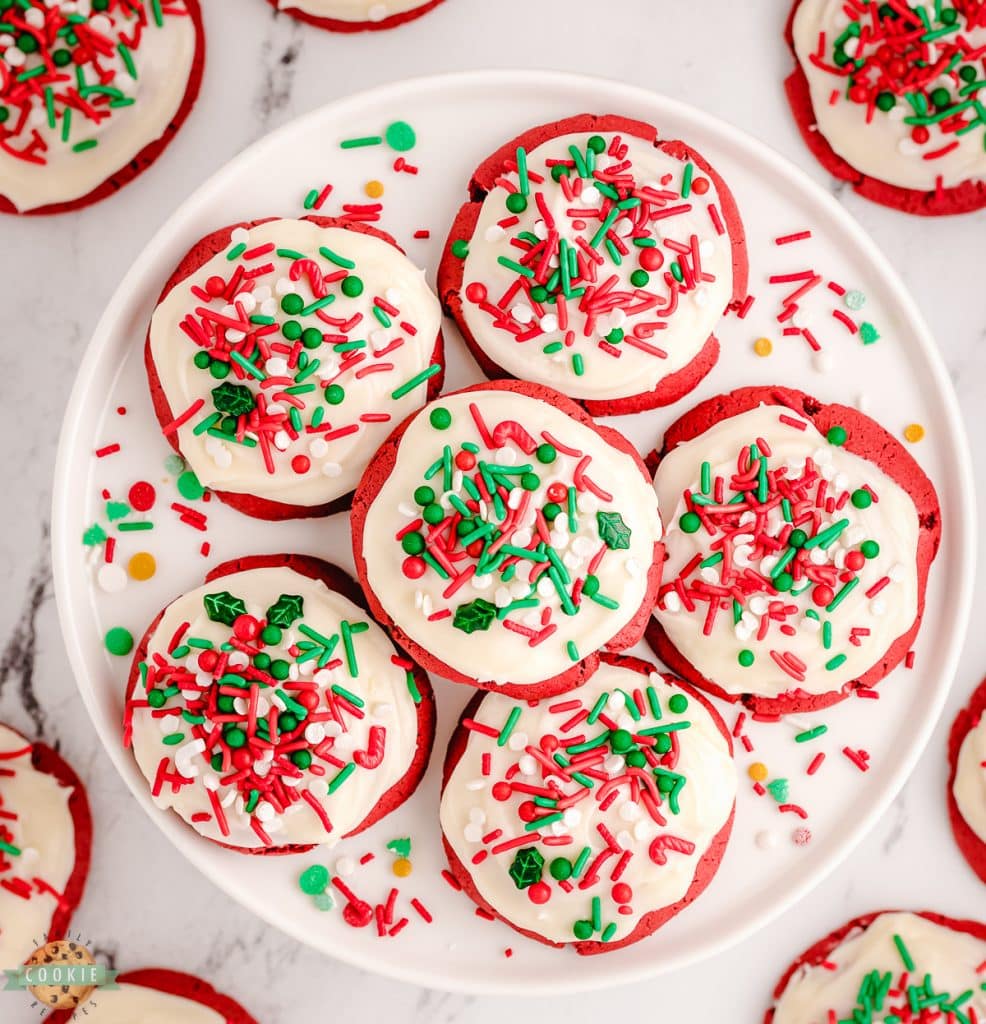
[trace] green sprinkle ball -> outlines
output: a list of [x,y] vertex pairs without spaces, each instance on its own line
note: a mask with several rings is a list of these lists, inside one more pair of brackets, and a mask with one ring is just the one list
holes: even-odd
[[315,864],[304,870],[299,877],[299,888],[307,895],[316,895],[324,892],[330,881],[329,870],[322,865]]
[[564,881],[570,878],[572,874],[573,868],[571,861],[563,857],[556,857],[550,863],[549,868],[549,872],[553,878],[559,881]]
[[426,506],[432,504],[435,500],[435,492],[430,486],[422,485],[415,489],[413,493],[414,501],[421,506]]
[[467,241],[464,239],[457,239],[452,244],[451,249],[452,255],[459,259],[463,259],[468,255],[469,249]]
[[872,502],[872,497],[867,490],[861,488],[852,492],[851,501],[854,507],[861,510],[865,509],[871,506]]
[[339,384],[333,384],[325,389],[325,401],[331,405],[339,405],[345,400],[345,391]]
[[755,656],[752,650],[747,649],[743,649],[739,652],[737,660],[741,667],[747,668],[752,666],[755,660]]
[[537,448],[535,453],[537,460],[543,464],[550,464],[554,462],[557,456],[557,452],[554,446],[548,443],[544,443]]
[[826,436],[829,443],[835,446],[840,446],[844,445],[847,439],[847,433],[844,427],[840,425],[835,425],[828,430]]
[[284,295],[281,301],[281,309],[290,316],[295,316],[300,314],[305,304],[303,299],[299,294],[293,293],[289,293]]
[[446,409],[442,407],[437,407],[430,412],[429,421],[433,429],[442,430],[448,429],[451,425],[452,419],[451,413]]
[[679,518],[679,527],[685,533],[692,534],[698,531],[701,526],[701,520],[698,514],[694,512],[686,512]]
[[861,544],[860,549],[861,553],[868,559],[876,558],[880,552],[880,545],[874,540],[866,540]]
[[673,713],[679,715],[683,714],[687,711],[689,704],[687,697],[683,694],[677,693],[670,697],[668,704],[669,710]]
[[411,125],[404,121],[396,121],[387,126],[384,134],[386,142],[391,148],[398,152],[406,152],[412,149],[416,143],[416,134]]
[[178,490],[182,497],[188,500],[198,500],[203,497],[205,489],[198,479],[195,473],[191,470],[184,470],[177,479],[176,484]]
[[349,275],[341,282],[341,289],[344,295],[350,298],[355,298],[362,294],[364,287],[362,279],[354,275]]
[[803,530],[795,527],[788,536],[788,543],[791,547],[800,548],[804,546],[808,538],[807,533]]

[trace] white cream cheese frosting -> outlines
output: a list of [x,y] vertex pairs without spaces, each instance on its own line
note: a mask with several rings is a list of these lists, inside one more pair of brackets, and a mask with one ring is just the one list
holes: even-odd
[[[974,1010],[981,1020],[986,1013],[986,990],[982,989],[986,942],[910,913],[901,912],[881,914],[864,930],[856,930],[825,957],[825,965],[802,966],[790,980],[776,1005],[772,1024],[826,1024],[830,1020],[856,1019],[852,1014],[857,1010],[875,1024],[912,1018],[912,988],[916,1008],[928,1007],[931,1012],[955,1005],[965,1016]],[[862,985],[875,972],[872,997],[864,1006],[859,1001]]]
[[699,436],[676,446],[660,463],[654,480],[659,502],[666,515],[668,559],[655,615],[674,646],[701,674],[731,694],[751,693],[771,698],[796,689],[809,694],[832,692],[865,673],[914,622],[918,605],[917,549],[919,530],[917,511],[910,495],[872,463],[824,437],[811,422],[784,406],[765,405],[718,421]]
[[315,16],[351,22],[379,22],[391,17],[426,6],[432,0],[278,0],[278,9],[288,11],[298,11]]
[[195,413],[177,430],[181,452],[204,486],[306,507],[327,503],[351,491],[379,445],[404,417],[424,403],[428,381],[441,367],[431,362],[441,321],[440,305],[417,267],[392,244],[364,233],[287,219],[235,230],[229,246],[172,289],[154,312],[150,332],[151,351],[164,393],[175,418],[194,407]]
[[59,901],[51,892],[40,890],[34,879],[40,879],[58,893],[63,892],[75,865],[75,841],[74,826],[68,803],[71,792],[53,777],[34,768],[31,759],[32,746],[18,733],[0,724],[0,879],[30,895],[26,898],[5,886],[0,886],[0,966],[12,968],[22,963],[45,938]]
[[584,940],[618,941],[631,933],[645,914],[672,906],[685,896],[695,878],[698,864],[731,815],[735,799],[736,776],[728,742],[708,709],[655,672],[649,675],[605,661],[587,683],[572,693],[531,706],[495,693],[484,697],[469,727],[467,744],[442,794],[441,822],[444,835],[484,899],[509,922],[557,943]]
[[[567,134],[547,140],[526,154],[526,177],[515,171],[502,175],[484,201],[465,256],[461,297],[464,321],[481,349],[511,375],[549,385],[575,398],[598,400],[625,398],[653,390],[662,380],[691,362],[707,342],[731,299],[733,288],[732,250],[716,185],[693,163],[673,156],[639,138],[608,132]],[[552,168],[571,165],[569,173],[555,180]]]
[[484,682],[533,684],[563,673],[579,660],[609,643],[636,614],[648,593],[647,577],[662,530],[656,498],[636,463],[594,431],[545,400],[491,388],[443,397],[417,414],[400,440],[395,466],[366,512],[363,540],[367,584],[394,623],[416,643],[459,673]]
[[77,1018],[92,1024],[226,1024],[226,1018],[214,1010],[191,999],[139,985],[123,983],[116,989],[101,988],[95,991],[90,1000],[77,1010]]
[[986,714],[967,734],[960,747],[953,790],[957,806],[963,818],[979,839],[986,843]]
[[[935,190],[937,181],[945,188],[986,178],[986,127],[973,104],[983,101],[986,81],[981,60],[966,59],[986,45],[986,22],[969,27],[965,15],[949,3],[939,20],[934,5],[905,4],[912,16],[871,17],[861,5],[859,17],[852,19],[843,0],[802,0],[794,18],[793,39],[798,61],[807,78],[818,129],[836,153],[863,174],[895,186],[923,191]],[[941,72],[926,78],[915,65],[919,57]],[[847,75],[854,61],[865,63],[850,86]],[[903,37],[911,41],[908,46],[887,44]],[[937,89],[942,102],[928,101]]]
[[[0,83],[0,192],[21,212],[82,198],[121,170],[145,147],[161,138],[182,105],[196,52],[198,34],[182,0],[164,5],[159,23],[148,0],[129,5],[140,9],[139,15],[128,14],[124,4],[115,4],[110,11],[95,11],[91,0],[31,0],[27,10],[11,9],[0,15],[0,67],[29,91]],[[50,28],[60,42],[51,48],[52,72],[23,82],[20,78],[45,64],[45,35]],[[73,54],[82,54],[82,63],[73,63]]]
[[416,693],[404,661],[381,629],[362,610],[321,582],[284,567],[248,569],[225,576],[186,594],[167,607],[148,644],[145,672],[128,704],[134,754],[159,807],[172,809],[206,838],[245,848],[299,844],[333,844],[363,821],[385,793],[408,772],[418,744]]

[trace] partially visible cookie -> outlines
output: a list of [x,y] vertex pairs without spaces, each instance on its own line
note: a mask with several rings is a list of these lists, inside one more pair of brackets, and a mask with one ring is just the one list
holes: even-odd
[[983,48],[986,43],[986,27],[980,3],[933,4],[889,3],[846,4],[839,0],[795,0],[784,33],[797,65],[785,83],[788,98],[801,134],[815,158],[834,176],[849,183],[865,198],[908,213],[933,216],[970,212],[986,206],[986,124],[978,106],[984,79]]
[[272,6],[304,22],[326,30],[348,33],[370,30],[387,30],[416,19],[436,7],[443,0],[267,0]]
[[204,66],[205,41],[199,0],[134,0],[91,3],[14,0],[0,7],[0,213],[51,214],[80,208],[112,195],[153,163],[178,131],[197,99]]
[[9,726],[0,724],[0,963],[12,967],[25,961],[41,939],[54,940],[65,937],[73,914],[82,897],[89,869],[92,838],[92,823],[85,788],[71,767],[50,746],[31,742]]
[[972,694],[968,705],[957,716],[950,733],[948,751],[950,770],[948,785],[948,804],[950,821],[957,844],[971,867],[981,880],[986,884],[986,680]]

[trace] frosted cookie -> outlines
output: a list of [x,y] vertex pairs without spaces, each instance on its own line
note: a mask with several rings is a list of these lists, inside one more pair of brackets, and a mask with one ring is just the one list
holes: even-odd
[[972,868],[982,881],[986,884],[986,680],[973,694],[967,707],[960,712],[953,725],[950,735],[948,752],[950,767],[948,787],[948,807],[953,833],[961,851]]
[[937,215],[968,212],[986,206],[986,119],[981,102],[986,82],[986,20],[982,0],[952,4],[878,3],[874,0],[795,0],[785,34],[797,63],[785,86],[800,131],[812,153],[833,176],[849,182],[864,197],[912,214]]
[[278,10],[283,11],[304,22],[327,30],[350,33],[367,30],[386,30],[418,18],[437,6],[443,0],[267,0]]
[[743,226],[729,188],[703,157],[681,141],[659,140],[655,127],[618,116],[581,115],[531,129],[500,148],[476,169],[468,186],[470,198],[457,215],[445,247],[438,278],[439,295],[487,377],[527,379],[556,389],[580,402],[593,415],[628,413],[673,402],[689,392],[717,361],[719,348],[714,332],[728,304],[746,295],[747,259]]
[[404,417],[441,391],[444,370],[440,306],[422,274],[387,235],[370,226],[317,217],[299,220],[273,219],[221,229],[193,246],[167,284],[152,318],[144,353],[153,404],[167,440],[182,454],[202,484],[215,490],[220,499],[248,515],[274,520],[325,515],[348,508],[351,493],[378,446]]
[[983,965],[986,961],[986,924],[955,920],[930,912],[916,913],[889,911],[856,918],[803,953],[782,977],[775,990],[773,1006],[766,1013],[764,1024],[824,1024],[829,1021],[869,1021],[885,1024],[906,1021],[952,1021],[966,1024],[986,1018],[986,992],[983,988]]
[[655,495],[640,457],[621,433],[595,424],[575,403],[546,388],[520,381],[477,385],[443,397],[404,422],[385,443],[366,472],[353,502],[352,529],[356,569],[373,612],[403,648],[426,668],[456,682],[534,700],[578,686],[596,668],[599,649],[623,650],[641,639],[660,580],[662,528]]
[[150,626],[136,653],[127,688],[125,735],[158,807],[172,810],[208,840],[248,853],[298,852],[319,844],[331,845],[372,825],[411,795],[425,770],[434,735],[434,700],[427,678],[410,660],[398,654],[380,627],[367,617],[356,583],[340,570],[316,559],[296,555],[251,556],[220,565],[207,576],[205,584],[169,605]]
[[90,862],[92,824],[85,788],[72,769],[53,749],[41,743],[32,743],[10,727],[0,724],[0,963],[12,968],[24,962],[42,939],[60,939],[67,934],[71,918],[82,897]]
[[655,487],[668,527],[664,579],[647,639],[668,667],[701,688],[766,713],[805,711],[834,704],[856,689],[874,685],[903,659],[915,638],[922,617],[927,575],[940,540],[940,512],[933,484],[901,444],[870,418],[844,405],[825,405],[793,388],[761,387],[741,389],[701,403],[669,427],[656,459]]
[[197,99],[204,63],[204,37],[199,0],[64,0],[14,0],[0,4],[0,212],[50,214],[86,206],[114,193],[153,163],[179,129]]
[[454,875],[477,904],[531,938],[556,946],[571,945],[581,954],[608,952],[647,937],[698,898],[716,872],[728,842],[735,807],[736,777],[729,731],[709,702],[690,687],[638,659],[605,654],[596,673],[578,690],[555,702],[522,703],[498,694],[478,696],[469,704],[451,740],[445,762],[441,817],[445,848]]
[[118,987],[97,989],[88,1000],[77,1009],[56,1010],[45,1018],[48,1024],[70,1024],[74,1021],[84,1020],[89,1024],[201,1024],[257,1024],[254,1018],[230,997],[219,993],[204,981],[191,975],[169,970],[153,968],[121,973],[117,979]]

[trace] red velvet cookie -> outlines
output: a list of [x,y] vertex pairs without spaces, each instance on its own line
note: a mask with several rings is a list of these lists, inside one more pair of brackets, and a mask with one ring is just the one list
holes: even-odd
[[[112,195],[153,163],[175,135],[197,101],[206,54],[200,0],[180,0],[161,6],[142,0],[110,0],[105,10],[68,15],[58,4],[27,0],[23,5],[4,11],[3,20],[16,31],[0,31],[0,40],[10,39],[5,48],[0,41],[0,213],[54,214],[84,207]],[[36,68],[47,69],[25,79]]]
[[[861,1019],[874,1021],[924,1019],[926,1010],[931,1019],[946,1019],[941,1010],[955,1005],[964,1017],[948,1015],[953,1019],[981,1020],[986,1012],[986,993],[980,989],[981,965],[986,957],[986,925],[970,920],[957,920],[934,912],[880,911],[853,919],[801,954],[780,979],[774,991],[774,1003],[765,1013],[764,1024],[802,1024],[806,1021]],[[879,981],[875,986],[867,982],[874,974]],[[860,1002],[863,992],[870,993],[864,1004]]]
[[[986,884],[986,841],[981,834],[986,820],[986,745],[982,737],[986,731],[986,679],[973,694],[967,707],[962,710],[956,718],[949,735],[948,754],[950,770],[948,784],[948,810],[954,837],[964,857],[980,879]],[[956,787],[958,781],[962,796],[962,809],[959,805]],[[978,830],[974,828],[966,816],[977,821]],[[960,754],[962,779],[960,780]]]
[[662,555],[660,518],[645,466],[629,441],[611,428],[598,426],[578,405],[550,389],[524,382],[496,382],[473,386],[445,396],[401,423],[369,465],[354,498],[351,522],[356,569],[373,614],[421,665],[453,681],[529,699],[540,699],[578,686],[595,670],[599,650],[624,650],[642,637],[660,581]]
[[716,363],[720,347],[713,331],[728,306],[746,296],[748,263],[743,226],[732,193],[710,164],[683,141],[660,139],[654,126],[620,116],[583,114],[530,129],[498,149],[477,168],[468,185],[469,199],[457,214],[443,252],[438,279],[439,295],[484,373],[492,379],[518,378],[551,387],[578,401],[593,415],[629,413],[669,404],[688,394]]
[[729,730],[709,701],[692,688],[641,659],[603,653],[598,671],[568,698],[553,702],[521,703],[497,694],[477,695],[466,707],[450,742],[444,766],[441,817],[445,850],[454,876],[477,905],[532,939],[557,947],[570,944],[580,954],[606,953],[644,939],[696,901],[718,869],[730,835],[735,808],[736,779]]
[[348,509],[356,482],[394,424],[441,391],[445,371],[440,306],[422,276],[390,236],[372,226],[344,219],[309,216],[299,220],[270,218],[221,228],[192,246],[164,287],[146,337],[145,362],[154,409],[167,440],[218,498],[245,514],[266,520],[317,517]]
[[661,450],[651,455],[660,507],[667,524],[665,580],[647,634],[648,642],[670,668],[700,688],[763,713],[805,712],[837,703],[856,689],[871,687],[899,664],[911,647],[922,619],[928,571],[941,539],[940,511],[934,486],[905,448],[873,420],[846,405],[826,404],[789,387],[743,388],[701,403],[667,428]]
[[913,4],[873,6],[873,18],[863,15],[851,22],[843,16],[843,6],[821,0],[795,0],[784,33],[797,65],[784,84],[789,102],[804,142],[824,168],[866,198],[907,213],[934,216],[969,212],[986,207],[986,126],[970,117],[968,110],[984,77],[982,48],[986,41],[982,2],[925,10],[926,25]]
[[412,661],[398,654],[382,630],[368,617],[359,587],[343,570],[313,557],[283,554],[245,557],[221,564],[208,574],[205,585],[170,604],[152,623],[136,651],[127,687],[123,742],[132,749],[159,806],[170,808],[209,840],[245,853],[295,853],[363,831],[405,801],[414,791],[425,770],[434,738],[435,704],[427,675]]
[[[155,1019],[185,1019],[189,1009],[172,1000],[180,999],[215,1012],[224,1024],[257,1024],[256,1020],[232,998],[217,991],[205,981],[189,974],[160,968],[145,968],[119,974],[116,980],[117,988],[96,990],[88,1003],[83,1003],[79,1009],[55,1010],[44,1019],[51,1024],[67,1024],[84,1016],[85,1020],[98,1024],[104,1019],[131,1019],[135,1022],[145,1019],[143,1014],[153,1012]],[[157,993],[164,997],[160,1002]]]
[[[413,0],[417,5],[405,10],[390,11],[391,7],[405,5],[384,2],[370,3],[365,18],[355,20],[331,15],[334,7],[339,14],[339,8],[346,6],[334,0],[267,0],[272,6],[301,21],[329,31],[352,33],[363,31],[378,31],[390,29],[419,18],[439,5],[443,0]],[[319,13],[319,8],[324,8],[325,14]]]
[[[11,966],[25,961],[42,937],[52,940],[66,937],[73,914],[82,897],[89,869],[92,838],[92,822],[85,788],[76,774],[55,750],[42,743],[32,743],[8,725],[0,725],[0,926],[0,953]],[[59,825],[58,832],[44,830]]]

